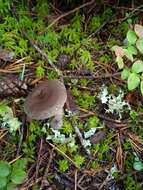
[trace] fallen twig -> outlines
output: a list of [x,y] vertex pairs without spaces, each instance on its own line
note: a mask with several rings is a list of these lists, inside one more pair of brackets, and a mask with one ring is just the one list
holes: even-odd
[[38,152],[38,156],[36,168],[36,175],[35,173],[36,177],[35,175],[35,182],[37,180],[38,176],[38,174],[40,166],[41,160],[40,160],[42,148],[43,146],[43,139],[41,138],[39,151]]
[[84,147],[84,140],[80,131],[76,125],[75,123],[72,123],[73,126],[76,134],[78,137],[83,148],[89,157],[91,158],[91,154],[89,150]]
[[76,168],[75,173],[75,185],[74,190],[77,190],[77,172],[78,172]]
[[65,13],[61,15],[50,24],[49,23],[48,30],[50,28],[61,19],[79,10],[80,9],[90,5],[94,3],[96,1],[93,0],[91,1],[86,3],[79,6],[72,10],[70,10],[70,11]]
[[16,156],[19,156],[20,152],[23,139],[23,133],[24,131],[25,119],[26,121],[25,114],[22,119],[23,121],[22,120],[22,125],[20,131],[19,130],[20,137],[18,145],[17,152]]
[[72,159],[58,148],[54,145],[51,143],[47,141],[46,141],[48,144],[58,152],[68,159],[74,166],[80,170],[80,169]]
[[49,170],[51,162],[52,162],[53,154],[54,148],[50,151],[50,155],[48,163],[45,170],[44,174],[42,178],[40,190],[42,190],[44,185],[44,181],[45,182],[48,175]]
[[91,75],[88,76],[84,75],[76,75],[78,76],[74,75],[69,75],[65,76],[64,74],[63,78],[68,78],[81,79],[85,78],[90,79],[97,79],[108,78],[118,76],[120,76],[122,74],[119,72],[112,74],[104,74],[99,76]]
[[[110,121],[110,122],[122,124],[121,123],[123,124],[126,123],[126,122],[118,120],[115,120],[105,116],[102,114],[102,115],[95,112],[90,111],[82,108],[78,107],[79,110],[88,114],[89,117],[91,115],[96,116],[104,120]],[[78,117],[83,117],[79,115]]]

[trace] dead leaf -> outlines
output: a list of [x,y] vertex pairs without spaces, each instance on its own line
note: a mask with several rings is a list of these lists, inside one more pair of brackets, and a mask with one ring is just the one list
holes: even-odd
[[123,154],[122,147],[120,145],[117,147],[116,158],[117,166],[121,172],[122,170],[123,172]]
[[118,169],[122,172],[123,172],[123,152],[120,139],[120,135],[118,133],[118,145],[116,153],[116,161]]
[[125,53],[122,47],[117,46],[113,46],[114,52],[115,50],[115,55],[118,57],[122,57],[126,54]]
[[128,137],[131,144],[134,149],[138,152],[143,152],[143,139],[142,139],[138,136],[135,135],[135,134],[128,132],[127,135],[128,133]]
[[14,52],[11,52],[7,50],[0,48],[0,59],[4,61],[9,61],[9,62],[13,60],[14,56]]
[[143,26],[138,24],[135,24],[134,28],[135,32],[139,38],[143,38]]
[[78,112],[78,108],[75,102],[75,98],[74,98],[70,89],[67,89],[67,100],[65,106],[65,108],[72,111],[73,112]]
[[104,130],[102,131],[100,131],[94,134],[90,139],[91,143],[95,144],[98,143],[106,137],[106,131]]

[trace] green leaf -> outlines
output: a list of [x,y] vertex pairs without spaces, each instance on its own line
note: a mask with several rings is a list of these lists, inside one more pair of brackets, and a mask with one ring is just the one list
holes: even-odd
[[138,24],[135,24],[134,28],[135,32],[139,38],[143,38],[143,26]]
[[142,55],[143,53],[143,38],[141,38],[137,40],[136,45],[137,49],[139,50]]
[[9,175],[10,171],[10,165],[5,161],[0,161],[0,177],[5,177]]
[[5,177],[0,177],[0,189],[4,188],[6,186],[7,182],[7,178]]
[[141,95],[142,94],[143,96],[143,79],[140,84]]
[[135,62],[134,63],[132,66],[132,71],[136,73],[138,73],[143,72],[143,61],[139,60],[138,60]]
[[119,46],[114,46],[110,49],[114,51],[115,51],[115,55],[118,57],[119,55],[119,57],[123,57],[125,54],[123,48]]
[[123,58],[119,56],[117,58],[116,56],[116,61],[120,70],[121,69],[125,66],[124,65]]
[[134,60],[133,55],[132,51],[131,53],[130,50],[126,49],[124,49],[125,55],[130,61],[133,61]]
[[130,29],[127,33],[127,39],[130,44],[135,44],[135,43],[137,39],[136,33],[132,30]]
[[20,128],[21,122],[17,120],[19,119],[17,118],[11,118],[7,119],[7,122],[6,123],[8,124],[10,132],[12,132],[18,130]]
[[27,160],[23,158],[22,160],[22,158],[18,160],[12,165],[13,169],[14,170],[15,170],[19,169],[24,170],[26,166]]
[[7,186],[7,190],[16,190],[16,184],[15,184],[11,182],[12,183],[8,183]]
[[130,74],[130,70],[126,68],[122,71],[121,76],[121,78],[124,80],[128,79],[128,78]]
[[135,170],[139,171],[143,170],[143,163],[139,161],[140,162],[134,162],[133,167]]
[[5,115],[10,115],[11,117],[12,113],[11,107],[10,109],[6,104],[2,102],[1,104],[0,102],[0,115],[3,117],[7,116]]
[[139,84],[140,83],[140,79],[139,75],[135,73],[131,73],[128,78],[128,82],[127,80],[128,85],[128,89],[131,90],[135,89]]
[[11,174],[11,181],[16,184],[21,184],[23,182],[27,175],[26,176],[26,172],[20,169],[15,169],[17,170],[13,170]]
[[133,55],[137,55],[137,53],[138,53],[136,48],[133,46],[131,45],[127,47],[128,52]]

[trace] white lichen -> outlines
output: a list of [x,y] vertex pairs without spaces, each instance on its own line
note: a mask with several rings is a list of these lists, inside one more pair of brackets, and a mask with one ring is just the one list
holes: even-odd
[[71,134],[70,133],[69,137],[66,137],[64,133],[63,135],[59,130],[52,129],[51,127],[51,129],[53,133],[52,135],[48,135],[46,139],[48,140],[52,140],[53,142],[62,143],[62,144],[65,143],[72,143],[70,142],[74,141],[75,136]]
[[103,104],[108,102],[108,91],[106,86],[102,86],[100,93],[98,95],[99,100],[100,99]]
[[114,173],[119,172],[116,165],[114,164],[110,169],[108,172],[108,178],[110,179],[114,179]]
[[122,113],[124,112],[125,108],[128,108],[126,109],[131,110],[131,108],[128,102],[127,102],[123,100],[124,94],[121,90],[119,90],[119,94],[116,96],[113,94],[109,94],[107,89],[108,88],[104,86],[99,94],[98,97],[100,99],[102,103],[106,104],[109,107],[106,110],[107,113],[112,113],[112,114],[114,113],[118,115],[119,119],[123,118],[122,117]]
[[96,130],[96,128],[91,128],[89,131],[85,132],[84,133],[84,138],[86,139],[90,137],[95,134]]
[[92,146],[91,145],[91,144],[90,140],[83,139],[82,144],[84,147],[85,148]]
[[16,131],[20,128],[21,122],[17,120],[19,119],[13,116],[13,112],[11,108],[5,104],[0,104],[0,117],[1,127],[6,128],[10,131],[8,132],[12,132],[11,133]]

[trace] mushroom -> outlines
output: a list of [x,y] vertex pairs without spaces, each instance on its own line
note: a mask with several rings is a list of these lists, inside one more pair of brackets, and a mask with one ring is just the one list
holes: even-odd
[[54,117],[51,123],[51,127],[56,128],[54,129],[60,128],[63,124],[63,107],[66,101],[67,97],[66,89],[63,83],[56,79],[54,80],[47,80],[40,83],[28,96],[25,101],[24,106],[24,110],[28,117],[32,119],[41,120],[48,119],[46,118]]

